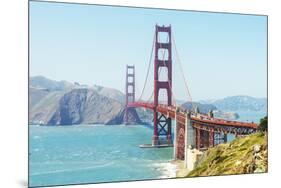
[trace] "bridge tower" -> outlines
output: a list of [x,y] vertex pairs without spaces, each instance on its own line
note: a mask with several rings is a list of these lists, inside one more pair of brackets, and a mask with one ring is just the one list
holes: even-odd
[[128,103],[132,103],[135,102],[135,66],[133,65],[127,65],[126,68],[126,79],[125,92],[126,96],[125,103],[125,109],[124,120],[125,124],[128,124],[129,122],[129,114],[130,108],[128,107]]
[[[171,92],[172,86],[172,57],[171,30],[171,26],[161,26],[155,25],[155,34],[156,38],[155,43],[154,72],[154,107],[158,106],[159,102],[159,93],[160,89],[166,90],[167,94],[167,105],[170,106],[172,105],[172,90]],[[154,108],[154,133],[152,143],[152,145],[168,144],[172,144],[171,135],[171,118],[165,116],[159,113]],[[160,67],[167,67],[167,81],[163,81],[159,80],[159,71]],[[162,32],[168,34],[168,41],[162,42],[159,40],[161,35],[158,34]],[[168,56],[163,57],[159,54],[160,50],[165,50]],[[164,142],[163,144],[162,139]]]

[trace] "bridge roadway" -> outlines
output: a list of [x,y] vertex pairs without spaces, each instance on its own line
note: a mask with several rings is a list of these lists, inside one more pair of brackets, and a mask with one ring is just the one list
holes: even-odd
[[[205,131],[209,131],[221,133],[229,133],[241,135],[245,134],[249,134],[255,131],[256,131],[258,125],[256,123],[250,122],[233,121],[217,118],[212,118],[208,116],[203,114],[199,114],[191,113],[190,115],[190,119],[193,127],[197,129],[200,129]],[[176,111],[177,107],[175,106],[171,106],[159,104],[156,107],[153,103],[137,102],[133,102],[135,103],[130,103],[126,106],[129,107],[140,107],[149,109],[153,110],[156,109],[156,111],[170,118],[175,120],[176,118],[177,123],[184,125],[186,121],[187,116],[187,112],[181,108],[179,107],[176,115]]]

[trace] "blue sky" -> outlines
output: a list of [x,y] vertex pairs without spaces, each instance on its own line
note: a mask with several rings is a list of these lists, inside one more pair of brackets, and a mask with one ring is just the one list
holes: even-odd
[[[125,64],[134,64],[136,68],[136,76],[137,92],[140,93],[144,83],[154,34],[155,24],[166,25],[171,24],[173,33],[184,71],[193,100],[222,98],[227,96],[240,95],[248,95],[256,97],[266,97],[267,89],[267,58],[266,54],[267,48],[267,18],[263,16],[181,11],[102,6],[39,2],[30,2],[30,76],[42,75],[55,80],[64,80],[91,85],[95,84],[114,88],[123,91],[125,87]],[[187,99],[187,95],[177,61],[173,60],[173,89],[175,96],[179,99]],[[151,68],[147,89],[146,87],[144,98],[149,98],[153,85],[153,77]]]

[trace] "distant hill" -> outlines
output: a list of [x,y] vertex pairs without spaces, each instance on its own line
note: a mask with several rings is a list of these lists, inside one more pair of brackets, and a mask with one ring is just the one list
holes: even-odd
[[75,86],[71,83],[66,81],[55,81],[42,76],[33,76],[35,77],[30,77],[29,82],[30,87],[36,88],[47,89],[51,91],[60,91],[72,88]]
[[256,98],[248,96],[244,96],[240,95],[241,96],[234,96],[228,97],[221,99],[209,101],[199,101],[204,104],[209,104],[213,105],[218,109],[224,111],[257,111],[266,112],[267,110],[267,99],[265,98]]
[[219,110],[218,109],[215,105],[211,104],[196,102],[187,102],[180,105],[185,109],[192,110],[194,111],[197,106],[198,108],[200,113],[206,114],[211,110],[213,111],[214,115],[214,117],[219,118],[227,119],[230,120],[234,120],[239,118],[239,114],[235,113],[236,112],[231,112]]
[[186,109],[191,110],[195,110],[195,107],[198,107],[201,114],[202,113],[206,114],[211,110],[217,110],[216,106],[215,106],[211,104],[205,104],[197,102],[186,102],[181,105],[181,106]]
[[[93,86],[82,85],[78,83],[72,83],[65,81],[56,81],[40,76],[30,77],[29,92],[29,123],[32,124],[58,125],[87,124],[119,124],[123,123],[124,105],[124,94],[118,90],[95,85]],[[137,123],[141,123],[137,117],[136,119]]]
[[91,86],[85,85],[80,84],[76,82],[75,83],[71,83],[67,81],[57,81],[49,79],[43,76],[33,76],[35,77],[30,77],[29,87],[32,89],[38,89],[50,91],[69,91],[72,89],[86,88],[94,90],[99,94],[102,95],[109,97],[122,103],[124,103],[124,95],[121,91],[111,88],[104,87],[96,85]]

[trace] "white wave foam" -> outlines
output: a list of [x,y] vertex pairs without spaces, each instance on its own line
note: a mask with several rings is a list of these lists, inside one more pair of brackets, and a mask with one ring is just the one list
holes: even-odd
[[33,139],[41,139],[41,137],[39,136],[34,136]]
[[176,173],[178,169],[177,165],[173,164],[169,162],[164,162],[166,163],[157,163],[153,165],[156,169],[156,170],[161,172],[161,176],[157,177],[160,178],[172,178],[176,177]]

